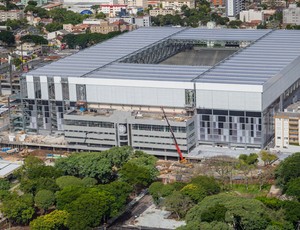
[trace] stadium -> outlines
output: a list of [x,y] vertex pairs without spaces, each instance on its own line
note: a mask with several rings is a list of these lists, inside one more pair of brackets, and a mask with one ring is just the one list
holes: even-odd
[[188,153],[197,146],[203,144],[207,145],[249,148],[263,148],[274,138],[274,113],[282,110],[298,98],[299,92],[300,62],[300,31],[276,30],[254,30],[154,27],[137,29],[85,49],[73,55],[31,71],[22,76],[20,97],[16,100],[21,103],[21,112],[11,115],[11,131],[23,130],[29,133],[48,134],[63,133],[70,148],[86,150],[102,150],[115,146],[129,145],[153,154],[177,156],[169,128],[162,115],[161,106],[166,112],[179,145],[184,153]]

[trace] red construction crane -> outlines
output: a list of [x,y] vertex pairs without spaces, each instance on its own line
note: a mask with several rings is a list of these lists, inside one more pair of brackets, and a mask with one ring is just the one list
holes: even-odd
[[178,154],[180,158],[181,163],[182,162],[185,162],[186,161],[184,157],[183,156],[178,144],[175,136],[171,126],[164,110],[162,106],[161,108],[163,112],[164,117],[167,123],[169,128],[172,135],[173,140]]

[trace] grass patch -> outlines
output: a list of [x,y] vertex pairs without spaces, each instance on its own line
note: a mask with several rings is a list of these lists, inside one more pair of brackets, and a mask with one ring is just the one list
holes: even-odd
[[247,189],[245,184],[233,184],[230,189],[229,188],[227,193],[234,195],[237,195],[251,197],[262,196],[266,196],[268,193],[270,189],[271,185],[265,185],[263,186],[261,192],[259,184],[249,184]]

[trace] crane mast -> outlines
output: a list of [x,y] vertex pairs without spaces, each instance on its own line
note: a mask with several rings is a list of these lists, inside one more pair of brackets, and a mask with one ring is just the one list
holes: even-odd
[[162,106],[161,108],[163,112],[164,117],[167,123],[169,128],[172,135],[173,140],[178,154],[180,158],[180,161],[182,162],[186,161],[185,160],[183,156],[182,153],[178,144],[172,128],[167,117],[165,112]]

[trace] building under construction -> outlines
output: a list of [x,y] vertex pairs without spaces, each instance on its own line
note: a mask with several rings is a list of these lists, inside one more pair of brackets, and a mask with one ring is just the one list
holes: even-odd
[[11,98],[11,104],[20,104],[20,110],[11,113],[11,132],[22,130],[28,133],[48,134],[55,133],[63,134],[69,146],[85,150],[101,150],[116,146],[128,145],[155,154],[165,154],[176,155],[170,130],[162,114],[161,107],[165,110],[182,152],[187,153],[199,144],[263,148],[274,136],[274,122],[273,115],[292,102],[299,95],[300,51],[300,31],[270,30],[207,29],[199,28],[169,28],[143,28],[124,34],[81,51],[75,54],[24,74],[21,79],[21,93]]

